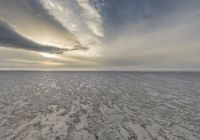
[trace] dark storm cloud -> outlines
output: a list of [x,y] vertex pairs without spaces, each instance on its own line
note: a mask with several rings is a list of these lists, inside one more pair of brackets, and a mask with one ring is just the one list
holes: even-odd
[[36,43],[28,39],[17,33],[16,32],[13,28],[5,23],[6,22],[0,21],[0,47],[6,47],[20,49],[35,51],[51,53],[62,53],[64,51],[68,51],[68,49],[62,49],[55,47],[51,46],[47,46]]

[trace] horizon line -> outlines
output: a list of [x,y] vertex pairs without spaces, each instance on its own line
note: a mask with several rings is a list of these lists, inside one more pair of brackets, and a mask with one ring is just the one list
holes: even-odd
[[23,69],[9,70],[11,69],[7,70],[8,69],[2,70],[0,68],[0,72],[200,72],[200,70],[31,70]]

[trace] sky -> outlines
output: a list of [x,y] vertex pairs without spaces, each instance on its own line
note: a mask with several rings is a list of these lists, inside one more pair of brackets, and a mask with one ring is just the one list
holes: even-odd
[[146,70],[200,70],[200,0],[0,0],[0,70]]

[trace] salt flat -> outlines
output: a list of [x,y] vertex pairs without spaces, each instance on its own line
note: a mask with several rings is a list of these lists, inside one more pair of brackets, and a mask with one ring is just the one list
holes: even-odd
[[5,72],[0,72],[0,139],[3,140],[200,140],[200,73],[190,72],[13,72]]

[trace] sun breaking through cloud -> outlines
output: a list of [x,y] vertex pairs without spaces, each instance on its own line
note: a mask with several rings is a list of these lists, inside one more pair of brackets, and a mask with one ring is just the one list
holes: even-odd
[[[48,65],[48,69],[54,70],[59,69],[66,70],[70,69],[81,70],[165,70],[200,70],[199,61],[200,63],[199,50],[200,22],[199,18],[200,12],[200,0],[169,0],[165,1],[161,0],[78,0],[0,0],[0,56],[1,60],[0,65],[0,69],[45,69]],[[20,60],[15,62],[12,60]]]

